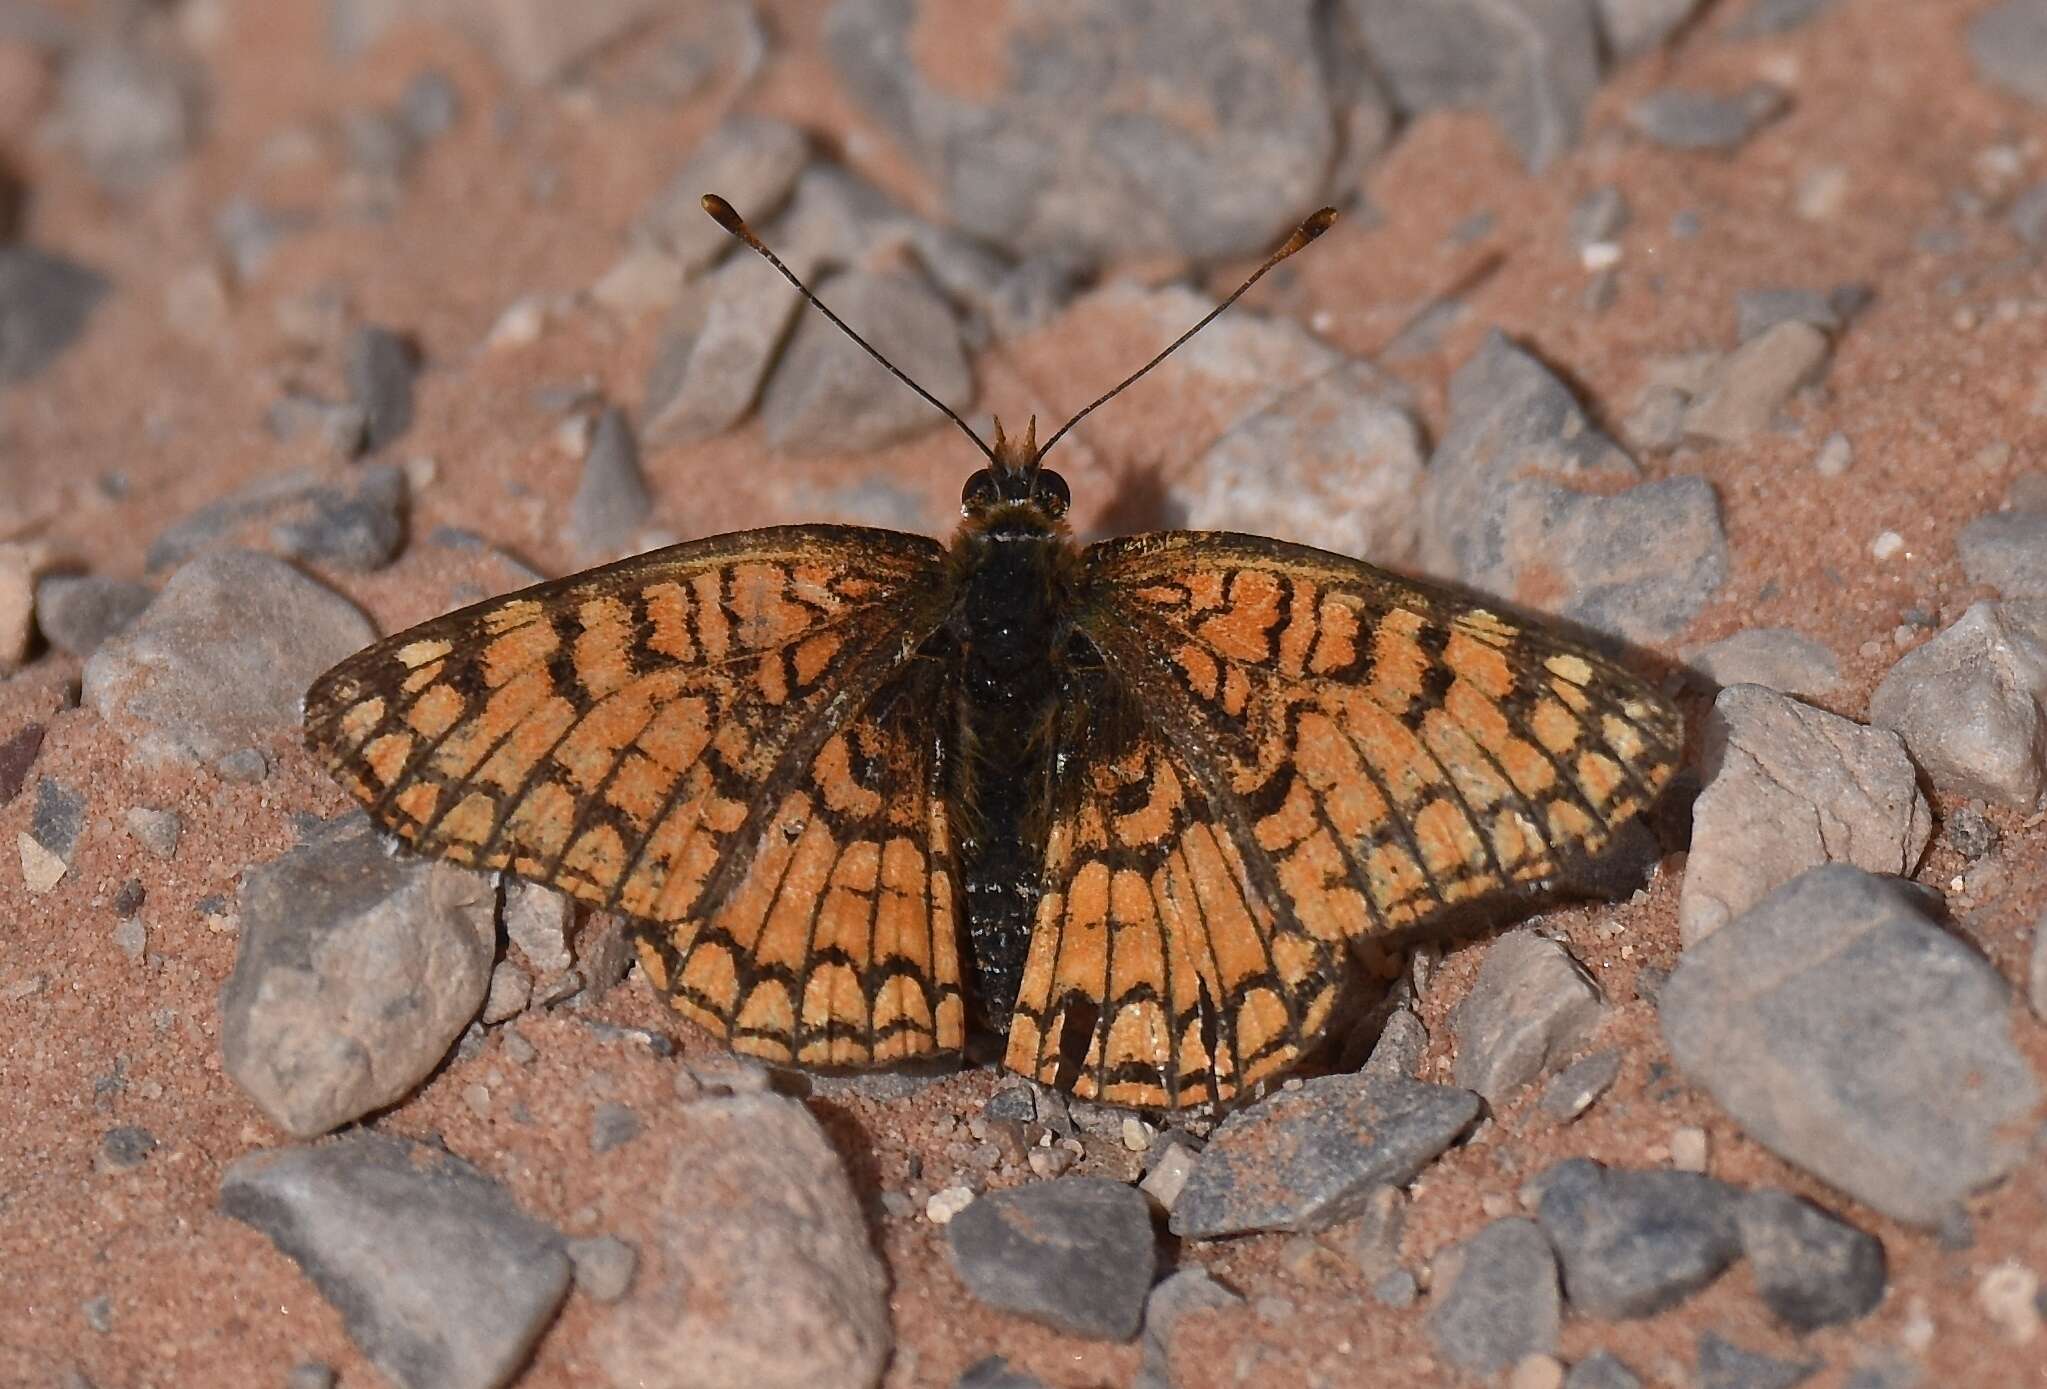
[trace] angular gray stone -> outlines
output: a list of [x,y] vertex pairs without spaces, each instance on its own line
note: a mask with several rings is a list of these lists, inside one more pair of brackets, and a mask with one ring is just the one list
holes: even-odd
[[502,1188],[467,1163],[426,1145],[364,1131],[315,1147],[261,1151],[239,1158],[222,1174],[221,1212],[258,1229],[295,1262],[342,1316],[348,1336],[365,1356],[402,1389],[496,1389],[515,1378],[567,1294],[571,1271],[558,1234],[522,1213]]
[[39,781],[29,829],[32,838],[46,850],[68,863],[72,860],[78,838],[84,826],[88,804],[86,795],[67,786],[54,775],[45,775]]
[[1547,1238],[1535,1221],[1523,1217],[1494,1220],[1470,1238],[1435,1256],[1432,1304],[1426,1324],[1431,1339],[1444,1358],[1473,1375],[1489,1375],[1513,1365],[1527,1355],[1553,1352],[1557,1346],[1562,1314],[1557,1265]]
[[623,1297],[630,1287],[637,1268],[638,1254],[634,1246],[610,1234],[569,1240],[564,1247],[573,1267],[573,1276],[576,1288],[592,1300],[601,1304],[615,1303]]
[[1561,1263],[1566,1296],[1575,1311],[1599,1318],[1642,1318],[1668,1308],[1716,1278],[1741,1253],[1734,1215],[1738,1190],[1701,1174],[1663,1170],[1609,1170],[1585,1158],[1569,1158],[1539,1176],[1541,1194],[1537,1219]]
[[2047,106],[2047,0],[2007,0],[1975,15],[1965,29],[1967,53],[1980,79],[2040,106]]
[[967,89],[921,62],[918,8],[904,0],[839,0],[826,22],[825,43],[843,82],[941,189],[952,220],[968,233],[1022,254],[1170,251],[1203,260],[1264,251],[1320,200],[1339,148],[1323,45],[1314,15],[1299,6],[1253,12],[1214,0],[1139,10],[1107,0],[1017,12],[992,34],[976,33],[985,80]]
[[1564,946],[1529,929],[1503,933],[1488,947],[1472,989],[1454,1011],[1451,1023],[1457,1046],[1452,1078],[1497,1108],[1589,1037],[1603,1019],[1603,999],[1597,986]]
[[89,575],[54,574],[40,578],[35,587],[36,624],[53,646],[80,659],[90,656],[98,647],[132,621],[153,599],[156,591],[141,583]]
[[1038,1182],[980,1197],[946,1224],[946,1235],[953,1266],[975,1297],[990,1306],[1078,1336],[1126,1342],[1137,1334],[1156,1267],[1156,1247],[1148,1201],[1135,1188],[1104,1178],[1075,1177]]
[[1385,79],[1397,109],[1407,115],[1445,107],[1474,107],[1487,111],[1532,173],[1542,171],[1575,143],[1599,77],[1598,33],[1592,0],[1447,0],[1420,6],[1401,0],[1348,0],[1349,11],[1360,27],[1375,68]]
[[887,1275],[872,1245],[857,1198],[830,1140],[801,1102],[762,1091],[689,1102],[661,1128],[666,1171],[648,1198],[649,1225],[633,1290],[592,1334],[594,1354],[613,1382],[653,1389],[811,1389],[824,1384],[866,1389],[878,1384],[892,1348]]
[[[772,447],[793,452],[864,451],[913,436],[946,422],[930,405],[889,376],[868,354],[818,314],[803,318],[765,390],[761,406],[763,433]],[[947,305],[919,275],[850,271],[825,279],[816,292],[877,349],[934,396],[960,412],[972,403],[973,379],[957,325]]]
[[1842,317],[1829,294],[1817,290],[1787,287],[1768,287],[1741,291],[1736,298],[1737,341],[1746,342],[1782,322],[1791,321],[1802,322],[1831,335],[1843,327]]
[[1838,863],[1804,873],[1686,952],[1659,996],[1662,1031],[1679,1068],[1718,1102],[1752,1138],[1799,1167],[1900,1221],[1932,1229],[1967,1195],[1997,1181],[2025,1158],[2039,1082],[2009,1035],[2009,990],[1989,963],[1926,919],[1898,887]]
[[1335,1075],[1311,1078],[1232,1114],[1215,1130],[1171,1213],[1171,1231],[1184,1238],[1207,1239],[1261,1230],[1315,1231],[1361,1211],[1374,1187],[1405,1184],[1461,1135],[1479,1115],[1479,1096],[1463,1089],[1393,1078]]
[[439,69],[427,69],[416,73],[408,81],[400,97],[398,115],[413,138],[423,143],[437,139],[451,130],[460,118],[462,111],[461,92],[446,72]]
[[121,726],[138,750],[149,758],[211,762],[242,748],[267,741],[298,722],[302,694],[315,677],[374,638],[374,628],[345,600],[274,557],[243,551],[225,551],[202,556],[179,568],[153,602],[125,630],[101,646],[84,665],[82,702]]
[[1696,1368],[1691,1383],[1695,1389],[1792,1389],[1819,1371],[1823,1365],[1817,1360],[1789,1362],[1739,1347],[1710,1331],[1700,1333]]
[[1391,1011],[1360,1073],[1369,1075],[1413,1078],[1430,1040],[1425,1026],[1411,1009],[1402,1006]]
[[[743,113],[728,118],[697,146],[641,214],[634,231],[637,238],[672,255],[686,275],[694,273],[722,256],[737,243],[701,207],[701,197],[707,193],[718,193],[755,227],[766,227],[787,199],[811,153],[809,138],[798,128],[773,118]],[[760,269],[772,276],[772,268],[762,265]]]
[[420,366],[413,347],[393,331],[370,323],[356,328],[345,349],[343,369],[351,399],[365,411],[365,446],[369,452],[377,452],[409,430],[413,417],[413,383]]
[[579,554],[591,558],[611,558],[627,551],[649,520],[654,503],[641,469],[639,447],[629,420],[618,407],[607,407],[598,417],[562,536]]
[[501,916],[510,943],[538,973],[556,974],[569,969],[572,959],[567,939],[574,908],[569,898],[556,889],[520,880],[507,882]]
[[1679,936],[1690,947],[1800,873],[1824,863],[1843,862],[1877,873],[1908,874],[1916,868],[1932,835],[1932,816],[1901,738],[1889,729],[1863,727],[1758,685],[1736,685],[1720,691],[1706,724],[1701,764],[1707,781],[1694,803],[1691,850],[1678,901]]
[[161,860],[168,861],[174,858],[183,827],[182,817],[175,811],[137,806],[126,811],[124,822],[130,834],[150,852]]
[[1133,1389],[1175,1389],[1176,1382],[1172,1374],[1172,1352],[1175,1335],[1184,1318],[1193,1313],[1243,1305],[1243,1298],[1214,1279],[1206,1270],[1197,1266],[1179,1270],[1161,1281],[1150,1293],[1144,1308],[1143,1356]]
[[1967,525],[1957,539],[1957,549],[1965,573],[1971,582],[1991,586],[2004,598],[2047,598],[2047,511],[2015,510],[1984,515]]
[[1629,58],[1661,45],[1685,23],[1699,7],[1700,0],[1597,0],[1597,13],[1608,50],[1618,58]]
[[1799,1333],[1860,1318],[1875,1308],[1882,1298],[1887,1278],[1884,1248],[1878,1239],[1786,1191],[1768,1189],[1747,1193],[1736,1208],[1736,1219],[1743,1249],[1764,1302],[1780,1321]]
[[221,1047],[226,1070],[272,1122],[296,1137],[312,1137],[402,1098],[441,1061],[484,1002],[495,944],[493,892],[485,878],[442,862],[390,856],[365,817],[357,812],[329,824],[304,844],[246,874],[239,901],[240,926],[235,966],[221,993]]
[[1566,1123],[1585,1113],[1618,1079],[1622,1061],[1620,1051],[1605,1049],[1591,1054],[1557,1072],[1545,1085],[1537,1103],[1543,1113],[1557,1123]]
[[407,486],[402,470],[386,463],[354,468],[333,481],[312,469],[295,469],[267,476],[204,506],[165,529],[149,547],[146,563],[151,572],[171,568],[203,553],[241,543],[261,544],[286,557],[355,570],[377,569],[395,558],[403,542]]
[[109,289],[108,281],[86,267],[24,245],[0,245],[0,384],[29,379],[49,366],[83,332],[92,311]]
[[1391,397],[1398,388],[1366,361],[1347,361],[1237,423],[1202,455],[1177,488],[1188,528],[1244,530],[1396,566],[1411,561],[1417,546],[1417,501],[1423,473],[1421,438],[1412,414]]
[[1837,692],[1841,682],[1839,665],[1830,648],[1789,628],[1753,628],[1738,632],[1690,652],[1687,660],[1692,669],[1717,686],[1760,685],[1805,699]]
[[1652,142],[1669,149],[1728,153],[1745,143],[1761,125],[1781,114],[1788,102],[1785,92],[1771,84],[1757,82],[1738,94],[1728,95],[1672,88],[1660,89],[1637,101],[1627,112],[1628,123]]
[[1877,687],[1870,700],[1870,723],[1897,730],[1918,766],[1938,789],[1959,799],[1979,799],[2029,812],[2040,805],[2047,794],[2047,641],[2047,599],[1973,604],[1956,622],[1929,641],[1900,658]]
[[1564,1379],[1564,1389],[1642,1389],[1642,1381],[1622,1361],[1607,1351],[1599,1351],[1573,1365]]
[[1769,429],[1793,393],[1820,375],[1832,350],[1826,333],[1806,322],[1788,318],[1774,324],[1723,357],[1708,371],[1701,390],[1686,408],[1683,425],[1686,434],[1711,441],[1740,444]]
[[147,50],[97,43],[70,56],[63,66],[52,129],[76,152],[90,175],[104,188],[117,194],[133,193],[160,176],[189,152],[198,134],[200,113],[194,83],[173,61]]

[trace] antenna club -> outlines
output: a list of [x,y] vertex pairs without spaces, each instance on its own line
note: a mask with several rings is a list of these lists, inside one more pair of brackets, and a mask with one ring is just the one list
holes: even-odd
[[728,201],[714,193],[706,193],[700,197],[700,204],[705,212],[725,231],[751,245],[757,240],[744,220]]
[[1324,207],[1306,218],[1290,236],[1276,258],[1282,259],[1299,251],[1329,229],[1340,215],[1334,207]]

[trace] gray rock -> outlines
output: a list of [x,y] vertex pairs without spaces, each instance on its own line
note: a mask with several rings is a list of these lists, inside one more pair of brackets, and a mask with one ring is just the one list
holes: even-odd
[[1815,869],[1789,883],[1682,955],[1659,1000],[1662,1030],[1678,1067],[1717,1100],[1751,1137],[1787,1160],[1898,1220],[1930,1228],[1941,1224],[1963,1197],[1998,1180],[2025,1158],[2027,1118],[2039,1096],[2039,1083],[2009,1035],[2007,988],[1991,965],[1929,921],[1895,886],[1838,863]]
[[532,984],[525,971],[508,959],[497,963],[491,973],[481,1019],[485,1025],[494,1025],[516,1016],[525,1010],[531,1002]]
[[1787,1191],[1768,1189],[1747,1193],[1735,1211],[1743,1249],[1764,1302],[1780,1321],[1799,1333],[1853,1320],[1873,1310],[1882,1299],[1886,1281],[1886,1261],[1883,1246],[1876,1238]]
[[1734,1214],[1737,1189],[1695,1173],[1660,1170],[1609,1170],[1587,1159],[1572,1157],[1541,1174],[1538,1220],[1561,1262],[1565,1292],[1574,1310],[1600,1319],[1642,1317],[1664,1310],[1715,1279],[1741,1253]]
[[1408,1007],[1397,1007],[1390,1012],[1361,1071],[1365,1075],[1413,1078],[1429,1043],[1429,1034],[1418,1016]]
[[317,675],[372,640],[375,633],[364,616],[345,600],[276,559],[240,550],[203,555],[178,570],[147,609],[85,662],[82,700],[107,720],[121,722],[132,743],[149,758],[210,763],[233,751],[266,741],[297,722],[302,693]]
[[11,802],[19,792],[40,751],[46,730],[43,724],[30,722],[0,742],[0,806]]
[[1830,694],[1841,688],[1839,664],[1830,648],[1788,628],[1754,628],[1740,631],[1689,653],[1690,668],[1716,685],[1724,687],[1747,684],[1760,685],[1791,695],[1808,698]]
[[973,1295],[985,1304],[1077,1336],[1126,1342],[1137,1334],[1156,1267],[1156,1251],[1149,1206],[1142,1193],[1122,1183],[1100,1178],[1075,1177],[1040,1182],[980,1197],[946,1224],[946,1235],[954,1267]]
[[1843,319],[1831,295],[1818,290],[1790,287],[1765,287],[1740,291],[1736,298],[1737,341],[1746,342],[1782,322],[1793,321],[1805,323],[1831,336],[1843,328]]
[[1965,29],[1967,51],[1980,79],[2038,105],[2047,106],[2047,0],[2007,0],[1974,16]]
[[354,402],[332,402],[307,392],[293,390],[271,404],[265,412],[265,425],[279,440],[315,439],[336,458],[343,461],[353,460],[363,452],[367,443],[368,414],[363,406]]
[[[787,199],[811,153],[808,137],[796,127],[764,116],[741,114],[728,118],[701,143],[643,211],[636,225],[635,236],[673,256],[685,273],[692,274],[725,254],[735,244],[730,236],[702,210],[700,199],[710,191],[725,197],[739,213],[757,227],[765,227]],[[759,269],[772,276],[772,269],[764,265]]]
[[1954,851],[1971,862],[1981,859],[1996,848],[2001,836],[1996,826],[1979,811],[1967,805],[1958,807],[1945,818],[1942,825],[1942,840]]
[[90,314],[109,289],[106,279],[86,267],[23,245],[0,246],[0,384],[28,379],[48,367],[83,332]]
[[311,219],[304,214],[279,210],[257,203],[246,196],[236,195],[228,199],[214,216],[214,235],[238,284],[246,284],[256,278],[270,262],[276,251],[286,240],[311,227]]
[[1558,1123],[1566,1123],[1585,1113],[1618,1079],[1622,1062],[1620,1051],[1607,1049],[1590,1054],[1557,1072],[1545,1085],[1537,1103],[1542,1113]]
[[[795,452],[862,451],[911,437],[945,421],[931,406],[894,380],[856,344],[818,314],[804,317],[764,392],[761,409],[764,436],[773,448]],[[847,272],[829,278],[817,288],[820,296],[913,380],[957,411],[971,403],[974,380],[951,311],[922,278],[908,273]]]
[[2008,224],[2021,241],[2033,249],[2047,249],[2047,181],[2032,186],[2015,199],[2007,215]]
[[258,1229],[295,1262],[342,1316],[349,1337],[368,1359],[403,1389],[494,1389],[513,1380],[566,1296],[571,1272],[556,1232],[524,1215],[501,1188],[475,1168],[435,1148],[374,1133],[358,1132],[319,1147],[270,1150],[241,1157],[222,1174],[221,1212]]
[[954,1383],[953,1389],[1046,1389],[1043,1380],[1013,1367],[1001,1355],[990,1355],[969,1366]]
[[1702,391],[1689,403],[1684,416],[1684,433],[1711,441],[1740,444],[1769,429],[1792,394],[1821,374],[1831,350],[1827,335],[1809,323],[1785,319],[1746,341],[1724,357],[1709,372]]
[[769,1389],[812,1389],[821,1383],[866,1389],[878,1384],[892,1347],[886,1274],[872,1244],[851,1185],[829,1139],[801,1102],[764,1092],[694,1100],[662,1123],[666,1172],[648,1197],[649,1224],[634,1289],[591,1335],[597,1359],[614,1382],[664,1389],[704,1389],[741,1384]]
[[221,1046],[227,1072],[274,1123],[295,1136],[311,1137],[402,1098],[439,1063],[484,1002],[495,943],[492,892],[485,878],[445,863],[389,856],[365,817],[357,813],[332,823],[303,845],[246,874],[239,902],[240,927],[235,967],[221,993]]
[[1243,1298],[1216,1281],[1204,1268],[1192,1267],[1174,1272],[1151,1290],[1144,1309],[1143,1356],[1133,1389],[1174,1389],[1176,1382],[1171,1372],[1174,1338],[1184,1318],[1191,1314],[1243,1305]]
[[1967,525],[1957,539],[1957,551],[1969,581],[1994,588],[2004,598],[2047,598],[2047,511],[2015,510],[1984,515]]
[[356,173],[391,186],[408,174],[419,150],[419,141],[397,112],[359,108],[344,112],[340,122],[343,145],[350,165]]
[[1787,93],[1770,83],[1757,83],[1732,96],[1673,88],[1660,89],[1637,101],[1626,113],[1629,124],[1651,141],[1668,149],[1728,153],[1740,147],[1764,124],[1782,114],[1788,103]]
[[1377,1185],[1404,1185],[1461,1135],[1478,1116],[1480,1098],[1467,1090],[1401,1079],[1337,1075],[1309,1079],[1230,1115],[1213,1133],[1171,1214],[1171,1230],[1182,1238],[1207,1239],[1260,1230],[1313,1231],[1355,1215]]
[[1348,9],[1362,31],[1375,68],[1385,80],[1396,107],[1405,115],[1446,107],[1473,107],[1486,110],[1532,172],[1541,172],[1576,142],[1599,76],[1598,34],[1591,0],[1454,0],[1418,6],[1399,0],[1348,0]]
[[1396,388],[1370,363],[1349,360],[1237,423],[1202,455],[1181,483],[1187,527],[1240,530],[1297,542],[1397,566],[1412,560],[1418,542],[1416,504],[1423,473],[1421,438],[1413,415],[1391,397]]
[[641,1133],[643,1125],[637,1114],[628,1105],[607,1101],[598,1106],[593,1117],[590,1141],[592,1155],[600,1155],[629,1143]]
[[265,477],[192,513],[163,531],[150,546],[146,563],[153,572],[170,568],[203,553],[237,543],[261,543],[288,557],[349,569],[372,570],[394,559],[403,542],[407,486],[402,471],[393,465],[379,464],[353,469],[344,481],[330,483],[311,470],[292,470]]
[[345,351],[343,369],[351,399],[366,411],[365,442],[369,452],[377,452],[402,435],[411,425],[413,417],[413,383],[420,367],[413,347],[393,331],[368,323],[353,332]]
[[186,74],[168,59],[142,49],[100,43],[75,52],[63,65],[53,129],[79,156],[90,176],[106,190],[119,194],[133,193],[163,174],[189,152],[198,135],[199,111],[193,87]]
[[130,834],[150,852],[161,860],[168,861],[174,857],[183,828],[183,818],[175,811],[138,806],[129,808],[125,815],[124,822]]
[[415,74],[407,83],[400,98],[398,115],[412,137],[422,143],[430,142],[449,132],[460,119],[462,108],[460,92],[446,72],[438,69],[426,69]]
[[148,1129],[135,1125],[121,1125],[108,1130],[102,1137],[98,1156],[109,1170],[125,1170],[140,1166],[159,1145],[157,1140]]
[[152,600],[156,592],[142,583],[88,575],[51,574],[40,579],[35,586],[36,623],[54,647],[78,658],[89,657],[104,642],[127,626]]
[[1936,637],[1900,658],[1879,684],[1870,701],[1870,722],[1899,732],[1918,767],[1938,789],[1959,799],[1979,799],[2031,812],[2047,792],[2047,600],[2022,600],[1997,604],[1979,601]]
[[1458,1044],[1452,1077],[1458,1085],[1477,1092],[1495,1109],[1588,1038],[1603,1018],[1603,999],[1595,983],[1564,946],[1529,929],[1503,933],[1488,948],[1470,992],[1453,1013],[1452,1028]]
[[1370,1289],[1371,1296],[1379,1305],[1394,1309],[1401,1309],[1411,1306],[1418,1300],[1420,1289],[1418,1281],[1413,1273],[1405,1268],[1395,1268],[1375,1280]]
[[[902,0],[840,0],[827,17],[824,41],[843,82],[941,189],[951,221],[970,234],[1023,254],[1171,251],[1202,260],[1264,251],[1321,197],[1339,150],[1317,21],[1305,8],[1252,12],[1213,0],[1148,11],[1100,0],[1020,16],[985,55],[991,79],[968,90],[920,62],[917,7]],[[1347,118],[1342,122],[1354,142],[1360,131]]]
[[1720,692],[1707,721],[1701,763],[1707,781],[1694,803],[1691,851],[1677,904],[1680,936],[1687,946],[1694,945],[1792,878],[1823,863],[1843,862],[1877,873],[1910,874],[1932,837],[1932,816],[1901,738],[1888,729],[1866,728],[1758,685],[1735,685]]
[[501,916],[509,941],[534,969],[543,974],[557,974],[568,969],[572,962],[567,933],[573,918],[573,905],[566,895],[555,889],[517,879],[507,882]]
[[561,80],[579,64],[651,22],[664,9],[659,0],[583,0],[568,6],[553,0],[444,0],[440,10],[449,18],[471,32],[505,71],[524,86],[539,86]]
[[600,1305],[618,1302],[629,1289],[637,1269],[638,1255],[634,1246],[610,1234],[569,1240],[564,1247],[572,1265],[576,1289]]
[[654,502],[641,469],[638,444],[627,416],[618,407],[608,407],[599,415],[562,536],[582,556],[611,558],[629,550],[635,538],[649,521]]
[[1700,1333],[1696,1369],[1691,1382],[1695,1389],[1792,1389],[1823,1368],[1820,1361],[1789,1362],[1738,1347],[1709,1331]]
[[1630,58],[1662,45],[1699,9],[1700,0],[1597,0],[1596,10],[1608,50],[1618,58]]
[[1808,23],[1833,5],[1835,0],[1753,0],[1729,29],[1729,37],[1744,38],[1771,35],[1789,32]]
[[1564,1381],[1564,1389],[1642,1389],[1642,1381],[1622,1361],[1607,1351],[1599,1351],[1572,1366]]
[[1489,1375],[1511,1366],[1529,1354],[1553,1352],[1557,1347],[1562,1311],[1556,1260],[1537,1222],[1523,1218],[1498,1219],[1436,1257],[1432,1304],[1427,1320],[1427,1330],[1438,1351],[1453,1364],[1474,1375]]
[[218,759],[214,765],[216,772],[226,780],[239,783],[252,784],[262,781],[268,776],[270,768],[269,759],[258,749],[248,747],[233,751]]
[[84,793],[72,790],[54,775],[45,775],[39,781],[29,829],[32,838],[46,850],[68,863],[72,860],[78,838],[84,826],[88,803]]

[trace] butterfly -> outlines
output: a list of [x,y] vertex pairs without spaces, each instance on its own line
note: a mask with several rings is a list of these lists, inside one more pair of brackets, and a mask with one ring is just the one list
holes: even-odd
[[[1200,323],[1039,446],[1032,426],[985,445],[955,413],[895,372],[981,445],[952,542],[847,524],[777,526],[683,543],[479,603],[377,642],[319,677],[304,702],[308,744],[377,823],[418,852],[547,884],[632,922],[643,973],[680,1013],[753,1057],[806,1069],[858,1069],[959,1055],[972,1027],[1003,1037],[1007,1068],[1087,1099],[1146,1109],[1224,1108],[1287,1074],[1326,1032],[1353,946],[1424,924],[1458,902],[1550,880],[1653,801],[1672,775],[1683,736],[1679,713],[1645,681],[1562,633],[1489,610],[1466,595],[1301,545],[1238,533],[1169,531],[1076,544],[1065,519],[1071,491],[1043,456],[1083,416],[1136,379],[1334,220],[1325,208]],[[840,325],[721,199],[704,206]]]

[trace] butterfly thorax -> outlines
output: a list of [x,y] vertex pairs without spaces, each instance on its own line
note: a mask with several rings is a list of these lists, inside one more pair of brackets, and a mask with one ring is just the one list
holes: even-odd
[[958,755],[950,771],[948,797],[955,823],[971,964],[970,992],[984,1025],[997,1032],[1005,1029],[1022,974],[1040,891],[1056,721],[1072,674],[1071,610],[1081,561],[1064,525],[1037,506],[1017,503],[968,517],[953,543],[951,561],[955,600],[943,637],[957,649],[956,725]]

